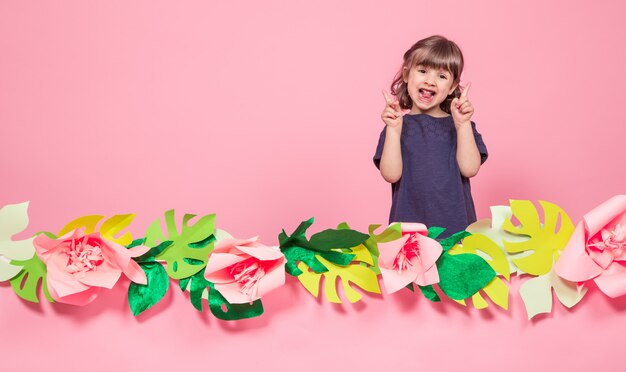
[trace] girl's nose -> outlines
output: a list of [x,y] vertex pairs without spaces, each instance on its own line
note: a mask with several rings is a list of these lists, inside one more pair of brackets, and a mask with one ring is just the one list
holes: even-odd
[[426,77],[425,82],[430,84],[434,84],[435,78],[435,76],[434,75],[429,73],[430,74],[426,74]]

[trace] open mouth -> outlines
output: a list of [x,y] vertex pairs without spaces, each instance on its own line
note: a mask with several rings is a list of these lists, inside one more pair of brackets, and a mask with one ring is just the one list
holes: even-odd
[[419,96],[419,100],[426,103],[430,103],[432,100],[436,92],[434,91],[422,88],[418,90]]

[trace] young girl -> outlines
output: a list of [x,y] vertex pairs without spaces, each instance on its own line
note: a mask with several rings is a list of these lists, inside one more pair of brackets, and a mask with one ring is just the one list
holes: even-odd
[[463,67],[463,57],[458,45],[442,36],[432,36],[415,43],[404,55],[404,61],[391,86],[391,91],[395,99],[384,92],[386,105],[380,117],[386,125],[381,134],[374,158],[374,163],[379,169],[384,179],[392,184],[392,203],[389,222],[420,222],[430,226],[438,226],[448,228],[442,237],[464,229],[476,219],[469,178],[475,176],[488,155],[486,147],[471,118],[474,109],[468,98],[469,84],[460,90],[459,82]]

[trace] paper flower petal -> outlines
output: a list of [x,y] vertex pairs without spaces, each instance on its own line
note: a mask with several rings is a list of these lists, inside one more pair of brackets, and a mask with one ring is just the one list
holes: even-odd
[[583,222],[579,222],[576,227],[574,232],[565,249],[561,254],[559,259],[555,265],[555,272],[561,277],[570,281],[577,282],[589,280],[596,277],[602,273],[602,269],[595,263],[587,253],[585,248],[586,236]]

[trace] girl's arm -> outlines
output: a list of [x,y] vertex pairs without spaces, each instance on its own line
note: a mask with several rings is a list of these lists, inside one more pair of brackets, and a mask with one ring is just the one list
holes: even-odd
[[380,165],[380,170],[381,174],[386,181],[390,183],[395,183],[401,178],[403,165],[401,153],[401,142],[400,140],[401,136],[402,124],[394,127],[388,125],[386,128],[386,134],[383,151],[381,156]]
[[456,126],[457,136],[457,143],[456,158],[461,174],[465,177],[470,178],[474,176],[478,173],[481,163],[481,158],[480,153],[476,144],[471,124],[471,122],[466,122]]
[[463,90],[460,97],[453,100],[450,107],[457,133],[457,143],[456,158],[461,174],[465,177],[469,178],[474,176],[478,173],[481,163],[481,158],[480,153],[476,144],[470,119],[474,111],[474,109],[469,100],[468,95],[470,85],[469,83]]
[[399,102],[383,91],[383,96],[385,97],[386,105],[381,115],[382,120],[385,122],[386,126],[385,140],[379,168],[382,176],[387,182],[394,183],[398,181],[402,175],[402,168],[403,166],[401,152],[401,140],[400,142],[402,128],[403,114]]

